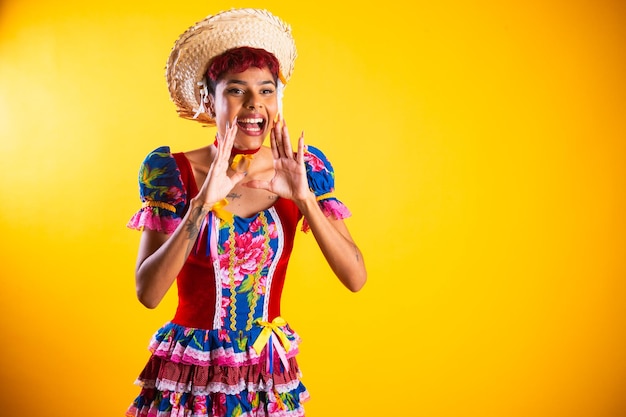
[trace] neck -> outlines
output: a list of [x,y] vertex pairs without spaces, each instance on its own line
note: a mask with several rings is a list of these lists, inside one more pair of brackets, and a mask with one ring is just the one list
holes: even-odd
[[[261,147],[254,149],[248,149],[244,150],[236,148],[233,144],[233,146],[231,150],[231,158],[232,156],[241,155],[251,155],[255,154],[259,151]],[[217,134],[214,143],[214,145],[217,149],[218,145]]]

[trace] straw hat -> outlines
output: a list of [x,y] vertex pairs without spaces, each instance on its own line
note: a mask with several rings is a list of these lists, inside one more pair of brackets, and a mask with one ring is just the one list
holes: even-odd
[[211,59],[231,49],[244,46],[263,49],[271,53],[277,58],[280,68],[279,77],[285,85],[292,73],[297,54],[290,26],[266,10],[249,8],[242,8],[225,11],[207,17],[184,32],[175,43],[166,64],[166,76],[169,92],[180,116],[184,118],[196,120],[206,125],[215,125],[215,120],[206,112],[202,111],[200,92],[201,87],[198,83],[203,82]]

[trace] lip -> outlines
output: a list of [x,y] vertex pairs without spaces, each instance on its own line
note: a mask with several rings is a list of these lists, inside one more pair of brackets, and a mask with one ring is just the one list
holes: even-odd
[[250,136],[255,136],[262,135],[267,125],[267,121],[265,117],[257,113],[249,114],[245,116],[241,116],[237,118],[238,130]]

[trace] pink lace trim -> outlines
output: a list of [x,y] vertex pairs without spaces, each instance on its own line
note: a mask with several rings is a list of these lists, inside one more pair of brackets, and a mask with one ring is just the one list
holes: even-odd
[[[350,217],[351,213],[349,209],[341,202],[337,200],[331,199],[323,200],[319,202],[320,207],[325,215],[329,218],[331,216],[338,220],[344,219]],[[306,219],[304,219],[302,226],[302,231],[307,232],[311,229]]]
[[[159,357],[168,358],[173,362],[203,366],[217,365],[222,366],[244,366],[258,364],[261,358],[251,346],[247,351],[243,352],[235,353],[232,348],[225,348],[220,346],[208,351],[197,350],[190,346],[185,346],[178,341],[172,340],[168,340],[160,342],[153,337],[148,348],[150,352]],[[286,356],[289,358],[295,357],[299,352],[300,337],[296,335],[296,339],[291,341],[291,347]]]
[[137,212],[129,221],[127,224],[128,228],[141,231],[145,228],[156,231],[163,232],[169,234],[173,233],[176,228],[180,223],[182,219],[155,215],[151,207],[146,207]]

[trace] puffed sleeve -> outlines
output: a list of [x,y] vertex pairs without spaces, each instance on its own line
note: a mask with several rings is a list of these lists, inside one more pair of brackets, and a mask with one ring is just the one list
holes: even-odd
[[132,217],[126,226],[132,229],[141,230],[145,228],[170,234],[174,231],[181,221],[187,198],[179,169],[169,147],[165,146],[156,149],[147,155],[140,168],[138,177],[140,197],[143,205]]
[[[305,148],[304,157],[309,187],[314,193],[321,209],[327,217],[331,216],[336,219],[344,219],[351,216],[349,209],[339,200],[335,196],[334,192],[335,188],[335,180],[333,167],[330,162],[320,150],[310,145]],[[309,228],[308,222],[304,219],[302,227],[303,231],[307,232]]]

